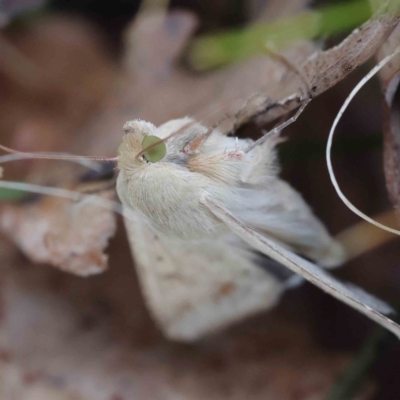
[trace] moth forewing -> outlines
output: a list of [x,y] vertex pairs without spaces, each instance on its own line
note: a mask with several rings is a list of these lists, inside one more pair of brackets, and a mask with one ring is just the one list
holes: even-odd
[[274,259],[320,288],[334,297],[356,309],[394,334],[400,339],[400,326],[390,319],[383,315],[393,313],[393,309],[383,301],[372,296],[361,289],[351,285],[347,286],[322,269],[294,254],[260,234],[234,217],[224,206],[215,201],[211,197],[204,196],[202,202],[222,221],[234,232],[247,243],[266,255]]
[[277,301],[284,288],[285,284],[266,272],[255,267],[250,253],[234,247],[223,240],[186,241],[181,239],[171,239],[156,233],[139,213],[129,213],[132,217],[124,220],[135,261],[136,269],[145,299],[151,313],[165,335],[171,339],[181,341],[192,341],[252,314],[272,307]]

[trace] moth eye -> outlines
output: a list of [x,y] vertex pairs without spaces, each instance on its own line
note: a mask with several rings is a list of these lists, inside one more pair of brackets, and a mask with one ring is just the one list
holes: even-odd
[[[166,146],[164,142],[161,142],[158,144],[146,151],[144,153],[145,158],[150,162],[156,162],[160,160],[165,157],[166,153]],[[156,136],[147,136],[143,139],[142,144],[142,148],[143,150],[152,145],[160,141],[160,138]]]

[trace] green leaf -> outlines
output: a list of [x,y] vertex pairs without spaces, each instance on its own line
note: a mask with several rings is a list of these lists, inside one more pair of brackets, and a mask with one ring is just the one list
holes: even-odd
[[370,8],[366,0],[358,0],[343,4],[326,7],[301,14],[294,17],[287,18],[266,24],[256,24],[244,29],[237,29],[214,35],[207,35],[194,40],[189,50],[189,60],[193,67],[199,70],[203,70],[218,67],[249,58],[266,50],[280,51],[292,43],[301,40],[308,40],[328,37],[349,31],[364,23],[371,15]]

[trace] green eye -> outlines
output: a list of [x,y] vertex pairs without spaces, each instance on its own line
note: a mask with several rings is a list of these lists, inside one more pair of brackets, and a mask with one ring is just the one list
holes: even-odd
[[[148,150],[144,152],[144,155],[147,160],[151,162],[156,162],[162,159],[166,154],[166,146],[164,142],[160,142],[160,143],[156,145]],[[147,136],[143,139],[142,144],[142,148],[143,150],[152,145],[160,141],[160,138],[156,136]]]

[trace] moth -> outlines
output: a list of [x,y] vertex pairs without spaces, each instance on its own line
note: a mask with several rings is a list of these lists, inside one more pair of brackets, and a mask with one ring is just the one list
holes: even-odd
[[[330,235],[299,194],[279,177],[276,147],[280,142],[279,131],[295,120],[307,103],[306,101],[293,118],[256,141],[227,136],[213,128],[208,128],[188,117],[169,121],[158,127],[141,120],[130,121],[125,124],[122,142],[118,149],[117,166],[119,171],[116,186],[118,195],[126,210],[134,211],[125,222],[143,291],[150,310],[166,336],[178,341],[192,341],[254,313],[270,308],[277,302],[284,291],[298,282],[301,276],[323,290],[359,311],[400,337],[400,326],[385,316],[394,312],[387,304],[353,285],[340,282],[325,270],[342,265],[346,257],[342,248]],[[398,50],[374,68],[354,90],[339,113],[332,128],[327,149],[329,154],[333,132],[348,103],[363,84],[397,54]],[[328,166],[333,179],[332,167],[328,156]]]
[[247,316],[272,307],[286,289],[292,287],[300,275],[333,296],[355,308],[400,337],[400,326],[383,315],[393,312],[390,306],[352,285],[345,285],[329,274],[326,269],[337,267],[345,261],[343,249],[330,235],[299,194],[279,177],[276,148],[280,140],[278,134],[266,135],[257,141],[225,136],[216,129],[209,129],[189,117],[169,121],[158,127],[141,120],[128,121],[125,125],[117,159],[118,176],[116,185],[118,196],[130,216],[125,222],[144,295],[150,310],[166,336],[178,341],[192,341]]

